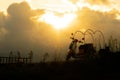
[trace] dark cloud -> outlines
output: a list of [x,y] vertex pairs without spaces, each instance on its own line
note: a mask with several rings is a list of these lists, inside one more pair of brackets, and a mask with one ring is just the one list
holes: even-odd
[[28,3],[26,2],[22,2],[20,3],[14,3],[9,6],[7,10],[7,14],[9,15],[5,16],[5,15],[1,13],[0,16],[0,33],[2,33],[6,31],[6,34],[1,36],[4,36],[0,42],[1,46],[0,47],[0,51],[4,53],[9,53],[9,51],[16,51],[18,50],[22,52],[23,54],[21,55],[26,55],[30,50],[34,50],[32,51],[36,54],[34,54],[35,60],[39,61],[39,55],[41,55],[47,52],[51,54],[51,55],[57,51],[58,46],[54,43],[57,43],[57,39],[56,36],[58,36],[55,32],[53,28],[48,24],[43,22],[38,22],[37,19],[38,17],[42,17],[40,16],[45,13],[45,10],[41,9],[32,10]]
[[26,17],[30,17],[31,15],[31,9],[27,2],[23,2],[21,3],[14,3],[9,6],[7,10],[8,14],[13,17],[18,18],[18,19],[22,17],[22,18]]
[[[39,35],[39,31],[37,29],[38,26],[37,26],[36,18],[33,17],[37,17],[43,14],[44,14],[44,10],[42,9],[32,10],[28,4],[27,2],[22,2],[20,3],[14,3],[9,6],[7,10],[7,14],[9,15],[6,16],[2,13],[0,13],[0,35],[4,36],[4,38],[2,38],[0,42],[1,44],[0,48],[1,52],[9,52],[11,50],[20,50],[24,52],[28,50],[39,50],[41,49],[37,49],[40,48],[40,44],[36,43],[34,39],[37,39],[34,37],[38,37]],[[42,22],[39,26],[42,27],[42,26],[46,27],[44,26],[46,25],[42,25]]]
[[25,33],[34,29],[35,25],[34,21],[30,18],[32,18],[43,14],[44,12],[44,10],[32,10],[28,4],[27,2],[23,2],[19,3],[14,3],[9,6],[7,10],[8,14],[8,18],[6,24],[6,28],[13,33],[15,32],[16,33],[20,33],[20,34],[25,32]]
[[[29,39],[29,34],[32,34],[34,30],[35,24],[32,20],[31,18],[35,16],[33,13],[33,12],[29,6],[27,2],[24,2],[20,3],[14,3],[9,6],[7,10],[8,14],[5,26],[9,33],[8,32],[9,37],[14,37],[9,39],[13,39],[15,40],[18,39],[26,39],[24,40]],[[17,38],[15,39],[13,38]]]

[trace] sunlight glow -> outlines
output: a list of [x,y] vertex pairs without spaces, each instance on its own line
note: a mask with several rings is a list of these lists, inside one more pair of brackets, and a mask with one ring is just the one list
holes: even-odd
[[24,0],[27,1],[29,3],[31,3],[31,0]]
[[33,9],[35,9],[35,7],[33,7],[32,2],[32,0],[24,0],[29,3],[30,7]]
[[5,11],[4,10],[4,15],[7,16],[9,14]]
[[51,12],[45,14],[38,20],[43,21],[51,25],[56,29],[59,30],[59,29],[63,29],[67,27],[68,27],[68,26],[76,17],[76,15],[72,13],[66,13],[62,15],[64,16],[58,16]]
[[83,28],[79,31],[82,31],[83,33],[87,30],[84,28]]
[[119,20],[120,20],[120,14],[116,14],[116,19]]

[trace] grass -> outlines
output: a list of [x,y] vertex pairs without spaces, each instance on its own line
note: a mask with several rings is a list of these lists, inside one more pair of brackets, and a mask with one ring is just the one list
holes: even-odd
[[120,79],[119,77],[120,73],[119,67],[119,61],[116,62],[116,57],[115,55],[113,59],[113,55],[111,55],[112,57],[112,59],[104,56],[103,58],[97,60],[97,59],[90,61],[80,61],[78,60],[58,62],[47,62],[35,63],[25,64],[21,63],[15,64],[1,64],[0,66],[0,70],[1,80],[2,78],[5,79],[34,79],[39,78],[37,79],[58,80],[76,80],[74,79],[84,80],[88,79],[95,80],[105,80],[103,79],[111,80]]
[[79,60],[61,61],[55,59],[55,61],[49,62],[41,61],[43,62],[37,63],[26,63],[28,64],[22,63],[0,64],[0,78],[4,80],[6,79],[10,80],[11,78],[12,80],[15,79],[15,80],[20,79],[39,79],[44,80],[42,79],[51,80],[120,80],[120,52],[110,52],[109,50],[105,50],[101,49],[103,50],[99,51],[99,56],[98,58],[88,59],[83,61]]

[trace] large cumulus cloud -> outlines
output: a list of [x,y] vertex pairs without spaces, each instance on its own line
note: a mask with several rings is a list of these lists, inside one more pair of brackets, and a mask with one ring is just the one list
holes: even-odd
[[[16,51],[20,51],[24,57],[31,49],[35,53],[34,56],[36,61],[39,61],[41,55],[47,52],[50,53],[54,53],[56,51],[57,47],[55,43],[56,43],[57,38],[54,36],[57,36],[55,32],[49,24],[43,22],[37,21],[37,18],[41,17],[41,15],[45,13],[45,10],[41,9],[32,10],[28,3],[26,2],[23,2],[19,3],[14,3],[9,6],[7,10],[7,16],[5,16],[1,11],[0,16],[0,31],[1,35],[0,37],[2,38],[0,42],[1,44],[0,49],[1,53],[5,53],[0,55],[5,55],[7,56],[10,51],[14,51],[16,54]],[[2,35],[3,37],[3,38],[1,37]]]
[[39,9],[37,10],[32,10],[28,4],[27,2],[22,2],[20,3],[14,3],[9,6],[7,10],[7,16],[5,16],[1,11],[0,16],[0,33],[1,33],[0,35],[4,37],[3,38],[1,37],[2,38],[0,44],[1,42],[1,44],[0,48],[1,52],[10,52],[8,51],[12,50],[16,51],[19,50],[24,52],[26,50],[35,49],[41,46],[35,45],[38,43],[35,43],[34,37],[39,37],[37,36],[38,32],[38,29],[37,31],[35,19],[32,18],[42,15],[43,13],[44,15],[44,10]]

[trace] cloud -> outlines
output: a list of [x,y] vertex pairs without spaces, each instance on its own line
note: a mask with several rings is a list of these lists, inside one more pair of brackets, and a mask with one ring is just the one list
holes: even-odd
[[71,2],[74,4],[75,4],[79,2],[88,3],[92,5],[99,5],[103,4],[106,5],[110,4],[110,0],[68,0]]
[[68,0],[74,4],[75,4],[80,1],[78,0]]
[[[44,14],[44,10],[42,9],[32,10],[27,2],[23,2],[19,3],[14,3],[9,6],[7,10],[7,15],[5,16],[1,11],[0,16],[0,35],[1,39],[2,38],[0,42],[1,44],[0,48],[2,53],[3,52],[5,51],[8,52],[11,50],[20,50],[24,52],[27,50],[34,49],[39,49],[36,47],[40,47],[41,46],[37,44],[33,38],[39,36],[39,31],[37,29],[37,25],[36,18],[33,18],[39,16],[43,14]],[[40,27],[44,26],[45,28],[45,23],[43,26],[41,22]],[[4,38],[1,37],[2,36],[4,36]]]
[[[7,10],[7,14],[6,16],[2,13],[0,13],[0,36],[2,39],[0,41],[0,50],[2,53],[8,53],[5,55],[8,55],[9,51],[14,51],[14,52],[18,50],[22,52],[22,55],[27,55],[27,54],[31,49],[35,53],[34,56],[36,61],[39,61],[39,55],[41,55],[47,52],[48,52],[52,55],[57,49],[57,45],[54,43],[57,43],[57,39],[56,37],[57,35],[52,27],[48,24],[44,22],[38,22],[37,19],[38,18],[42,16],[45,12],[45,10],[44,9],[40,9],[32,10],[31,8],[27,2],[22,2],[20,3],[14,3],[9,6]],[[3,37],[3,38],[1,37],[2,35]]]
[[77,17],[75,21],[73,23],[72,28],[71,26],[72,30],[79,30],[83,28],[88,29],[90,29],[97,30],[97,29],[102,31],[107,41],[109,36],[110,38],[110,34],[111,35],[115,37],[118,38],[119,34],[119,28],[120,30],[119,24],[120,26],[120,20],[116,19],[116,14],[117,14],[120,12],[115,10],[109,12],[105,12],[95,11],[90,9],[86,7],[84,8],[83,8],[77,12]]
[[26,16],[27,17],[31,16],[31,9],[29,5],[27,4],[29,3],[23,2],[21,3],[14,3],[9,6],[7,10],[8,14],[13,17],[20,17],[18,16],[22,17]]
[[[0,12],[0,37],[2,38],[7,32],[5,28],[4,29],[5,25],[5,16],[3,12]],[[0,40],[1,40],[1,39],[0,38]]]
[[93,5],[99,5],[103,4],[106,5],[110,4],[109,0],[84,0],[87,2]]

